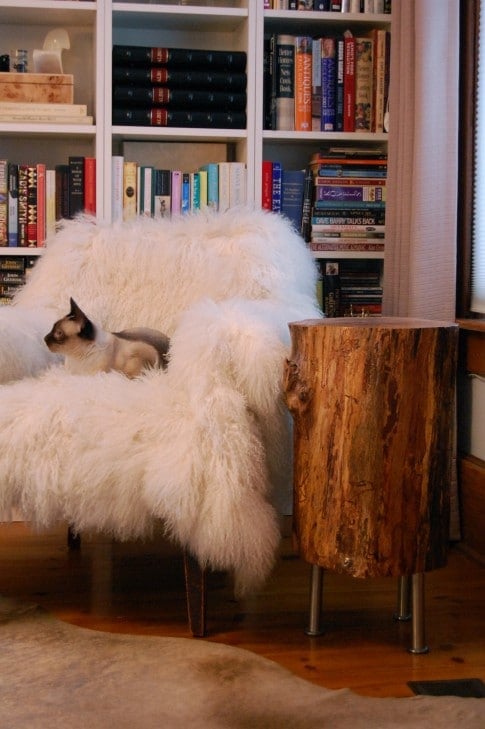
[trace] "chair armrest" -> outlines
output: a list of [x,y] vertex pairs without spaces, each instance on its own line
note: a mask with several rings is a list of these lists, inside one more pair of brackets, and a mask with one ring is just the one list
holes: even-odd
[[59,357],[51,353],[44,342],[44,337],[50,330],[55,319],[55,314],[49,310],[37,310],[16,306],[5,306],[0,308],[0,383],[5,383],[36,375],[51,365],[60,361]]

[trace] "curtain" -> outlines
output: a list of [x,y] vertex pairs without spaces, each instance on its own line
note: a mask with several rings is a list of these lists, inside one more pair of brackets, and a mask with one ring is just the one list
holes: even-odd
[[[386,205],[386,249],[384,271],[383,314],[388,315],[454,321],[456,290],[456,251],[458,160],[459,70],[459,0],[394,0],[392,4],[392,23],[390,97],[390,130],[388,154],[388,197]],[[460,539],[460,527],[455,451],[452,468],[450,539]]]
[[456,210],[458,162],[459,0],[395,0],[392,4],[392,32],[391,53],[388,200],[386,206],[386,256],[384,270],[384,289],[383,310],[384,314],[447,320],[455,320],[456,232]]

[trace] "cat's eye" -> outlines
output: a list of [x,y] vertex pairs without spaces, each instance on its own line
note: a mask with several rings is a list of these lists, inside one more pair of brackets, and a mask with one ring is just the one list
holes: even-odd
[[60,342],[61,341],[64,339],[64,334],[62,330],[58,329],[54,331],[54,336],[55,340]]

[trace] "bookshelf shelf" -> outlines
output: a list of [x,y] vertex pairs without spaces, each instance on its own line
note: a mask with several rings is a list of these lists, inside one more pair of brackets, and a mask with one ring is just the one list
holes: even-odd
[[248,9],[225,7],[227,8],[212,7],[161,5],[153,5],[113,3],[113,24],[119,27],[144,30],[148,26],[165,30],[172,30],[192,31],[194,26],[204,31],[225,32],[235,32],[248,17]]

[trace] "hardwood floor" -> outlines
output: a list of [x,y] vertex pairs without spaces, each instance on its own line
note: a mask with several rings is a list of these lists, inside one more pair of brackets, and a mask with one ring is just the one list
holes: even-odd
[[[426,575],[426,635],[431,651],[424,655],[412,655],[406,650],[410,643],[411,624],[393,621],[397,582],[394,578],[361,580],[326,572],[324,580],[324,616],[326,631],[320,638],[310,638],[304,634],[307,617],[310,568],[299,559],[286,537],[273,574],[261,592],[239,603],[233,600],[231,582],[225,575],[215,574],[209,576],[208,613],[208,640],[224,643],[249,650],[275,661],[301,677],[327,688],[349,687],[360,694],[374,696],[410,696],[406,681],[476,677],[485,680],[485,567],[475,562],[455,547],[451,548],[448,567]],[[0,594],[36,602],[61,619],[90,629],[136,634],[188,637],[181,555],[160,537],[147,544],[119,544],[84,536],[80,552],[68,552],[65,527],[39,535],[22,523],[0,524],[1,566]]]

